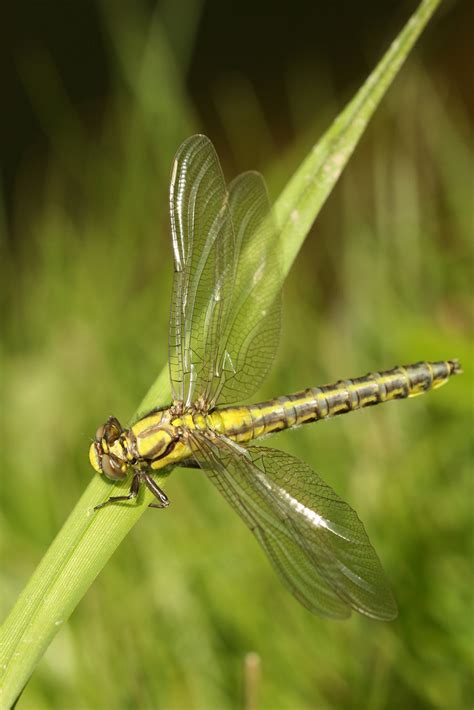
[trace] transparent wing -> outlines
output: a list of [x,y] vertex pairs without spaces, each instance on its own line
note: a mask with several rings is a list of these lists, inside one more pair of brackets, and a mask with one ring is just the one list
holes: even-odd
[[196,459],[212,481],[256,536],[282,580],[298,600],[311,611],[326,616],[340,618],[349,616],[352,609],[371,617],[384,620],[393,619],[397,613],[396,605],[379,560],[356,513],[307,465],[284,452],[263,447],[242,448],[227,438],[204,432],[191,432],[191,436],[196,453]]
[[175,271],[174,275],[169,330],[169,365],[173,399],[188,405],[207,394],[220,370],[219,347],[223,324],[229,309],[235,271],[234,238],[226,188],[217,155],[210,141],[205,136],[197,135],[186,140],[179,149],[175,158],[170,187],[170,212]]
[[277,235],[272,211],[263,177],[255,172],[247,172],[237,177],[229,186],[230,205],[235,237],[235,252],[238,263],[233,291],[232,307],[223,343],[224,357],[227,364],[217,392],[217,400],[221,403],[233,403],[251,396],[259,387],[271,367],[278,345],[281,326],[281,284]]
[[257,389],[270,367],[279,340],[280,306],[277,254],[271,210],[263,178],[256,173],[245,173],[234,181],[227,192],[218,159],[212,144],[206,137],[197,135],[184,142],[176,155],[170,187],[170,208],[175,268],[169,332],[169,360],[173,399],[189,405],[201,398],[211,407],[218,401],[228,403],[245,398]]

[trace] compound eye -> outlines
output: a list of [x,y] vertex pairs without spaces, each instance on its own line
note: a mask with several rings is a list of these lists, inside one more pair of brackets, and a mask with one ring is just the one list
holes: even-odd
[[102,464],[101,460],[103,452],[100,443],[96,441],[91,444],[89,451],[89,460],[93,468],[97,473],[102,474]]
[[121,465],[118,460],[114,457],[103,453],[101,460],[101,465],[103,473],[111,480],[124,480],[126,477],[126,472],[122,471]]
[[122,432],[122,428],[118,420],[114,417],[110,417],[106,423],[101,428],[100,426],[98,431],[102,428],[103,432],[102,436],[104,436],[108,444],[111,445],[119,438]]

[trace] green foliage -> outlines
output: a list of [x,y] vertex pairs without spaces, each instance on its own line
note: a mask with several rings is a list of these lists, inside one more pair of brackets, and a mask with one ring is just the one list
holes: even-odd
[[[148,511],[129,534],[68,622],[69,615],[145,507],[113,507],[92,515],[92,506],[111,494],[111,485],[94,476],[32,579],[4,630],[13,658],[8,692],[19,691],[56,631],[60,629],[20,700],[18,708],[103,707],[229,708],[240,705],[244,654],[254,650],[262,657],[261,708],[459,707],[468,705],[467,671],[471,646],[469,568],[470,510],[469,453],[472,377],[470,370],[439,392],[278,436],[274,444],[305,459],[358,510],[382,559],[399,604],[400,619],[388,625],[357,618],[340,624],[311,617],[282,587],[247,530],[198,471],[177,471],[166,484],[172,505],[167,511]],[[126,42],[144,30],[135,16],[134,32],[121,33],[122,24],[113,25],[117,65],[117,94],[101,138],[89,141],[73,116],[61,127],[44,111],[45,126],[54,140],[56,161],[37,195],[25,183],[18,222],[17,246],[2,259],[4,334],[1,356],[5,383],[2,470],[7,473],[2,490],[2,586],[6,612],[88,482],[87,450],[91,434],[110,412],[126,422],[153,374],[166,363],[166,335],[172,270],[168,231],[167,184],[173,152],[196,125],[159,22],[149,29],[148,51],[140,68],[133,65],[134,50]],[[404,362],[455,357],[468,366],[470,161],[460,106],[445,106],[423,70],[411,64],[383,107],[297,259],[286,283],[283,340],[280,355],[262,396],[270,396]],[[282,226],[295,209],[307,214],[301,232],[292,234],[288,269],[333,182],[314,184],[313,201],[294,188],[304,166],[276,204]],[[264,170],[278,185],[307,152],[303,147]],[[328,134],[310,171],[313,177],[342,149],[332,142],[337,125]],[[64,102],[56,81],[44,81],[43,107]],[[348,125],[339,119],[347,140],[340,169],[359,137],[352,117]],[[152,400],[167,397],[166,369],[152,390]],[[154,83],[158,66],[165,91],[156,93]],[[373,111],[374,83],[362,119]],[[392,51],[401,60],[409,48],[402,43]],[[390,76],[382,72],[379,88],[386,89]],[[306,131],[314,143],[314,125]],[[437,3],[424,2],[424,13]],[[266,130],[257,111],[259,131]]]

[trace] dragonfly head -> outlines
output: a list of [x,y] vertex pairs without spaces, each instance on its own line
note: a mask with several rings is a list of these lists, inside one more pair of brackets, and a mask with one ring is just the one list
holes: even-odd
[[127,475],[127,470],[130,464],[124,431],[116,418],[110,417],[105,424],[98,428],[94,442],[91,445],[89,451],[89,459],[92,466],[97,473],[106,475],[110,480],[124,480]]

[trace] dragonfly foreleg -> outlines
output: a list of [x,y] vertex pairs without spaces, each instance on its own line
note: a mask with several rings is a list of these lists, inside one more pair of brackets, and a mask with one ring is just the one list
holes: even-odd
[[163,508],[168,507],[169,503],[169,499],[164,492],[148,474],[141,474],[142,479],[147,487],[153,494],[159,502],[157,503],[151,503],[148,507],[157,508]]
[[113,496],[103,503],[98,505],[94,507],[94,511],[100,509],[110,504],[133,499],[137,497],[140,485],[140,474],[134,474],[131,485],[130,490],[128,495],[117,496]]

